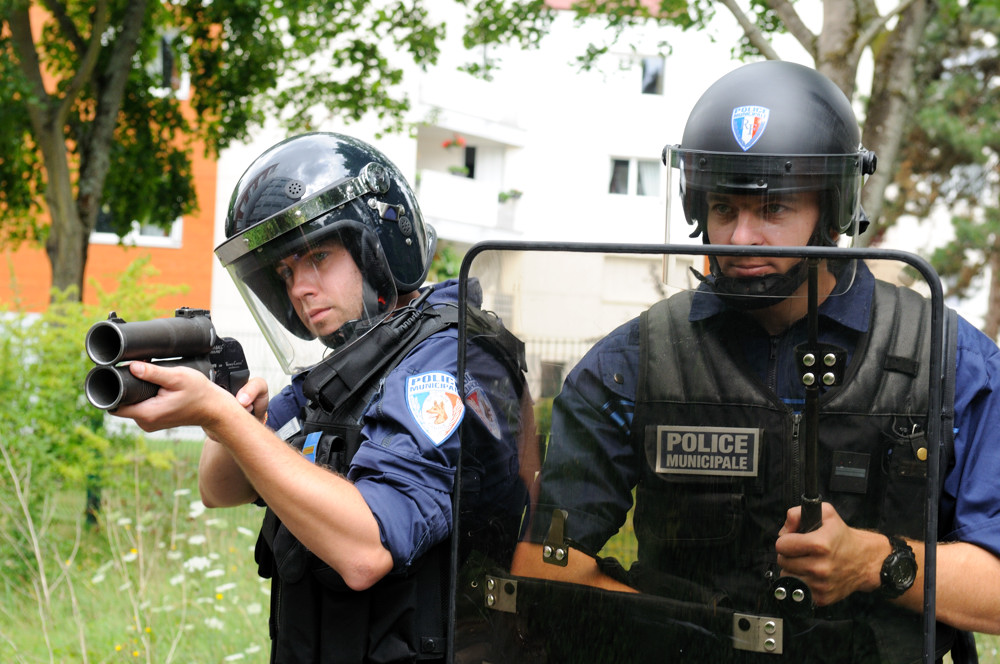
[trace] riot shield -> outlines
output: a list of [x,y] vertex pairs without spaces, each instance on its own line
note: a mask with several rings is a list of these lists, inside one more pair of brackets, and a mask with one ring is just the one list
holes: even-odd
[[[938,502],[952,428],[955,319],[944,306],[939,278],[923,259],[904,252],[874,249],[522,243],[484,243],[472,247],[461,266],[461,294],[474,282],[484,302],[524,344],[532,411],[523,413],[518,463],[492,478],[481,473],[489,445],[465,440],[456,499],[449,657],[456,662],[843,662],[935,661],[954,644],[957,635],[934,619],[935,542],[951,525],[938,523]],[[775,551],[779,533],[809,533],[839,519],[848,526],[924,542],[923,613],[898,608],[879,590],[854,593],[832,602],[817,602],[807,581],[785,572]],[[810,270],[794,304],[805,313],[786,336],[764,328],[756,308],[738,309],[719,299],[689,268],[702,271],[712,256],[760,255],[802,259]],[[849,262],[851,279],[846,288],[824,286],[824,270]],[[485,486],[520,486],[514,500],[495,501]],[[459,323],[460,349],[473,341],[463,305]]]

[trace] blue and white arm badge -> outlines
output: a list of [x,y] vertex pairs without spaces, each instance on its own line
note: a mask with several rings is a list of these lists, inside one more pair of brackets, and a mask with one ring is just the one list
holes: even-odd
[[457,390],[457,382],[453,376],[445,372],[428,372],[406,378],[406,396],[408,410],[421,430],[428,436],[435,446],[439,446],[452,434],[461,422],[464,412],[464,406]]

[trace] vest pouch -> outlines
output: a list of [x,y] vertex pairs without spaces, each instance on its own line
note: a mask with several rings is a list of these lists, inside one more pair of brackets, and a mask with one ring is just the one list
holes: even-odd
[[712,469],[687,472],[665,469],[660,462],[661,452],[656,426],[646,426],[645,431],[645,457],[648,467],[636,489],[634,524],[636,531],[659,542],[658,546],[668,543],[678,547],[718,546],[733,543],[740,534],[745,506],[744,494],[747,478],[733,476],[727,469]]
[[925,522],[924,510],[926,499],[928,445],[924,431],[919,427],[908,433],[887,437],[885,451],[882,461],[882,470],[885,477],[885,489],[881,514],[894,516],[892,524],[885,523],[884,515],[878,524],[879,529],[920,539],[924,538]]
[[739,482],[721,481],[716,478],[695,479],[684,477],[654,480],[658,486],[652,488],[646,483],[640,484],[636,490],[634,523],[636,530],[662,546],[668,543],[670,547],[685,548],[714,547],[735,543],[741,532],[745,503]]
[[276,572],[284,582],[293,584],[301,580],[306,571],[308,559],[311,555],[308,551],[290,532],[283,524],[279,526],[272,542],[272,552]]

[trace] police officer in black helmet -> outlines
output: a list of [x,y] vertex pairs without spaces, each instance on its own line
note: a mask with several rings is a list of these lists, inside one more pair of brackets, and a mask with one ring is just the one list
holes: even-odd
[[[837,349],[846,365],[839,382],[819,389],[819,522],[814,530],[802,528],[802,408],[808,399],[794,351],[809,339],[809,260],[792,255],[767,255],[767,247],[829,246],[859,234],[866,221],[859,202],[862,180],[875,166],[875,157],[860,146],[860,133],[849,102],[834,84],[811,68],[784,62],[760,62],[741,67],[712,84],[692,109],[681,144],[668,146],[663,155],[686,220],[707,244],[754,248],[754,252],[713,256],[697,290],[672,295],[601,340],[570,373],[553,405],[551,437],[540,476],[534,518],[514,556],[513,574],[665,598],[671,603],[629,602],[612,592],[619,611],[613,624],[586,622],[585,600],[523,619],[554,626],[546,635],[533,634],[555,661],[568,652],[593,652],[622,632],[617,651],[600,653],[604,661],[644,661],[648,657],[703,657],[706,661],[913,662],[922,656],[926,443],[929,373],[930,306],[917,293],[877,280],[861,260],[814,261],[819,341]],[[960,630],[1000,632],[1000,494],[991,478],[1000,471],[1000,456],[994,453],[1000,403],[1000,355],[995,344],[960,318],[945,364],[955,382],[955,438],[943,450],[937,578],[937,654],[963,643]],[[624,522],[633,503],[637,561],[628,569],[598,555]],[[562,542],[569,550],[558,565],[545,555]]]
[[[234,398],[199,373],[135,362],[132,372],[161,386],[156,397],[116,411],[149,431],[182,425],[200,425],[207,435],[199,468],[199,489],[207,507],[224,507],[254,502],[267,507],[255,555],[261,575],[271,579],[272,662],[404,662],[445,660],[453,490],[461,453],[477,460],[473,470],[495,479],[487,490],[466,497],[468,504],[482,503],[486,519],[518,518],[526,490],[515,469],[524,392],[522,347],[492,316],[470,305],[469,327],[476,334],[461,396],[457,377],[457,281],[422,288],[436,242],[403,175],[381,152],[360,140],[333,133],[308,133],[279,142],[251,163],[234,190],[226,221],[226,240],[216,250],[284,369],[293,376],[290,385],[270,400],[264,380],[252,379]],[[510,558],[514,537],[492,554]],[[470,304],[481,301],[481,292],[470,283]],[[475,393],[474,406],[466,408],[464,398]]]

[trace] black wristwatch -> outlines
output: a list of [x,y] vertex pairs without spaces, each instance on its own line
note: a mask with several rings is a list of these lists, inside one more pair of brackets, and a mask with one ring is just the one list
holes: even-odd
[[901,537],[886,534],[893,549],[883,563],[880,574],[881,584],[880,590],[883,596],[891,599],[899,597],[911,587],[916,579],[917,569],[916,559],[912,549]]

